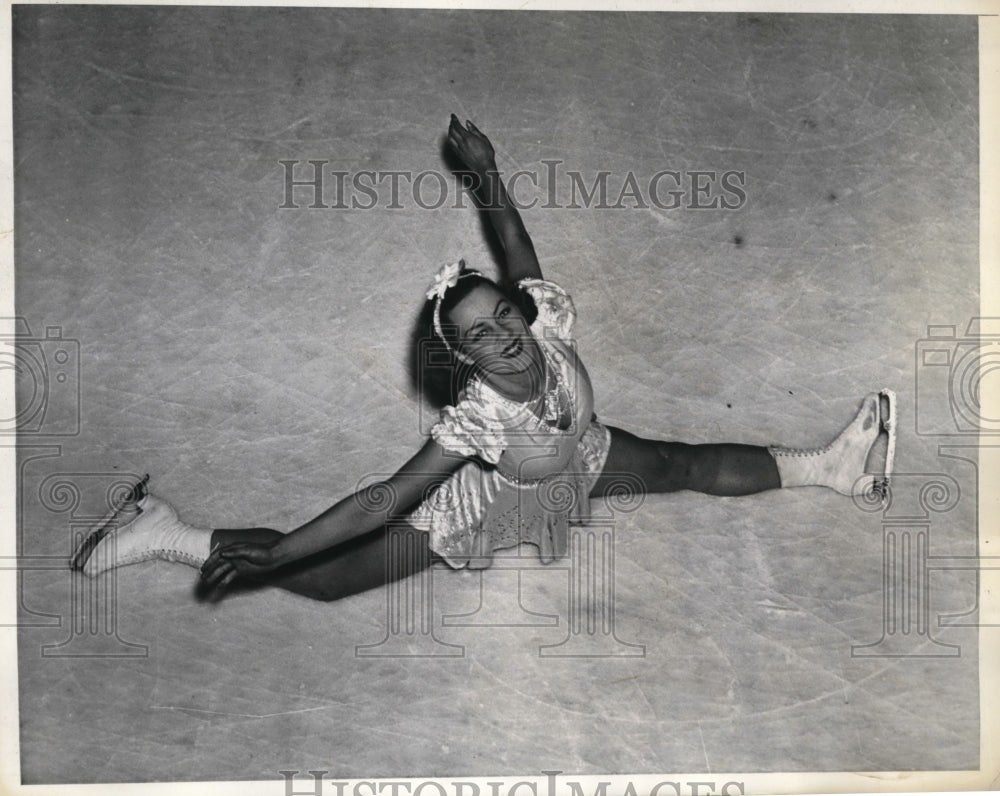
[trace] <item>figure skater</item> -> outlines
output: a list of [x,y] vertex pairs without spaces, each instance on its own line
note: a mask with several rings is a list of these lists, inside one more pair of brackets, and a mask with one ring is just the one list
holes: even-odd
[[266,528],[208,530],[186,525],[168,503],[148,492],[146,475],[114,510],[106,523],[82,542],[70,565],[91,577],[118,566],[159,558],[199,567],[206,588],[220,591],[237,579],[283,588],[319,600],[335,600],[411,575],[441,558],[452,567],[487,568],[495,550],[526,542],[535,545],[543,563],[566,554],[569,524],[587,519],[589,502],[625,489],[638,494],[693,490],[711,495],[739,496],[782,487],[823,486],[850,495],[863,483],[870,451],[883,432],[889,436],[883,466],[873,486],[884,491],[893,464],[895,397],[888,389],[865,397],[855,419],[827,447],[811,450],[731,444],[691,444],[642,438],[596,421],[591,381],[571,342],[576,309],[564,289],[543,279],[534,247],[498,173],[493,146],[472,122],[462,123],[452,114],[447,141],[474,181],[472,191],[495,231],[503,250],[503,276],[499,284],[457,262],[441,269],[427,294],[428,335],[447,355],[462,388],[418,452],[391,477],[366,485],[289,534]]

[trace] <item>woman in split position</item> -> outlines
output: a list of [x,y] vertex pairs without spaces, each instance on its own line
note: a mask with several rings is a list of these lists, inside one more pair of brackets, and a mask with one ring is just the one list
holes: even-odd
[[[499,284],[457,263],[441,268],[428,292],[429,337],[447,353],[461,388],[417,453],[388,479],[363,487],[289,534],[263,528],[231,530],[197,528],[184,523],[170,505],[147,491],[147,477],[137,484],[104,525],[83,541],[70,565],[92,577],[114,567],[160,558],[200,567],[205,584],[218,590],[239,579],[276,586],[319,600],[338,599],[417,572],[439,557],[454,567],[488,567],[494,550],[527,542],[535,545],[545,563],[566,553],[569,524],[587,519],[589,501],[625,489],[648,494],[690,490],[721,496],[739,496],[779,488],[821,485],[849,495],[859,488],[885,490],[892,465],[895,418],[894,394],[887,390],[865,396],[856,417],[827,447],[810,450],[730,444],[695,445],[642,438],[596,421],[591,382],[570,341],[576,313],[571,298],[562,288],[543,279],[532,243],[498,173],[492,144],[470,121],[463,126],[453,114],[448,133],[449,144],[474,177],[474,192],[503,246],[503,279]],[[881,433],[889,435],[883,466],[874,481],[864,478],[869,455]]]

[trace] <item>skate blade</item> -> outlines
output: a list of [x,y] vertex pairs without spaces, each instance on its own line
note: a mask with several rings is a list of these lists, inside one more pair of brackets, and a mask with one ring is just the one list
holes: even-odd
[[[118,528],[117,516],[130,504],[137,502],[147,495],[147,484],[150,477],[147,473],[143,478],[134,485],[130,490],[101,521],[99,527],[84,539],[69,562],[70,569],[76,571],[82,571],[94,550],[106,536]],[[143,510],[137,507],[139,514]]]
[[[883,472],[882,476],[874,481],[872,488],[874,494],[885,506],[889,500],[891,479],[894,467],[897,419],[897,400],[895,392],[889,389],[884,389],[879,392],[880,429],[887,433],[887,444]],[[883,399],[885,399],[886,408],[883,414]]]

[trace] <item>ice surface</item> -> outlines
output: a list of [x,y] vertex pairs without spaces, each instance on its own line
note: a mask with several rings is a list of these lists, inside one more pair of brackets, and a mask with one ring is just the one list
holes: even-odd
[[[663,438],[803,446],[824,443],[852,417],[864,393],[888,385],[901,395],[900,472],[952,477],[962,496],[946,513],[921,509],[919,476],[902,481],[898,510],[924,516],[933,555],[975,554],[975,462],[938,456],[940,438],[916,434],[918,412],[933,426],[948,422],[947,384],[918,406],[917,389],[935,377],[914,356],[929,324],[964,325],[978,310],[976,18],[18,6],[14,13],[17,310],[38,339],[52,326],[79,344],[80,396],[52,396],[49,424],[80,418],[78,435],[22,440],[20,547],[32,561],[62,560],[85,518],[100,514],[107,486],[126,474],[151,473],[153,486],[196,525],[296,527],[345,494],[366,474],[391,472],[419,446],[427,420],[405,368],[410,332],[426,284],[439,265],[463,255],[471,266],[493,269],[492,251],[474,209],[423,210],[403,191],[402,207],[365,209],[309,208],[309,190],[295,189],[299,209],[286,209],[283,161],[327,160],[326,169],[449,173],[441,150],[449,112],[472,119],[496,141],[501,169],[539,174],[541,202],[523,213],[546,274],[572,292],[579,311],[578,339],[604,421]],[[568,566],[459,573],[438,567],[416,585],[433,591],[435,657],[360,657],[355,648],[379,643],[392,628],[382,591],[324,605],[273,590],[252,591],[211,606],[194,600],[195,571],[162,562],[123,569],[96,594],[53,567],[23,573],[19,640],[21,752],[24,782],[276,779],[280,769],[329,769],[330,776],[715,771],[966,769],[979,766],[976,631],[937,623],[976,606],[972,572],[930,573],[932,631],[910,648],[945,657],[852,657],[852,647],[878,642],[883,630],[883,516],[819,489],[722,500],[687,493],[656,498],[614,520],[614,636],[582,634],[578,652],[645,652],[614,657],[552,657],[553,648],[570,635]],[[606,170],[612,205],[630,172],[644,189],[658,171],[745,172],[745,204],[738,209],[583,208],[545,207],[546,160],[560,160],[558,189],[568,195],[574,170],[589,183]],[[75,509],[52,498],[53,475],[80,487]],[[80,625],[114,609],[114,627]]]

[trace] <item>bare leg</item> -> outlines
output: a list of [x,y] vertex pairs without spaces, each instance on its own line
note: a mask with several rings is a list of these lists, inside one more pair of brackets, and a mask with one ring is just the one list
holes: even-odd
[[[428,534],[408,525],[393,525],[392,531],[382,528],[270,573],[256,582],[285,589],[320,601],[332,601],[398,580],[427,568],[433,562],[433,555],[428,546]],[[212,546],[237,542],[267,542],[282,536],[280,532],[265,528],[236,529],[216,529],[212,536]]]
[[739,496],[779,488],[781,484],[774,458],[766,447],[734,444],[711,444],[695,445],[645,439],[614,427],[610,427],[611,445],[604,470],[591,491],[591,497],[603,496],[610,487],[621,487],[623,481],[615,475],[627,474],[639,479],[646,493],[658,493],[691,490],[719,496]]

